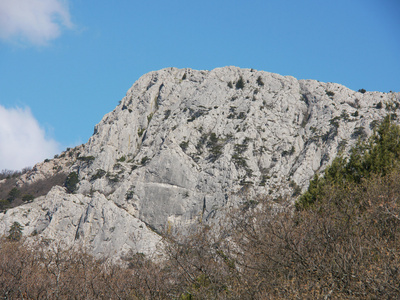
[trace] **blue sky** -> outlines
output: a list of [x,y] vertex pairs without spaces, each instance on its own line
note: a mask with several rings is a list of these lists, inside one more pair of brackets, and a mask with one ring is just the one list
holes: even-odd
[[[204,1],[62,0],[0,0],[0,169],[18,169],[52,156],[63,149],[86,142],[93,132],[93,128],[105,114],[113,110],[133,83],[144,73],[168,67],[210,69],[230,65],[294,76],[299,79],[315,79],[326,82],[337,82],[355,90],[363,88],[369,91],[400,91],[400,0],[342,0],[330,1],[304,0]],[[31,141],[28,146],[26,136],[38,136]],[[36,143],[42,146],[34,148]],[[37,148],[34,156],[32,150]]]

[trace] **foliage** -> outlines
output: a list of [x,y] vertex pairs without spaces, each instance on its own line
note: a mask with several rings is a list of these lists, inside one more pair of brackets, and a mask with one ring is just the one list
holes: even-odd
[[138,136],[141,137],[146,129],[144,128],[139,128],[137,134],[138,132]]
[[92,163],[95,159],[95,157],[93,156],[81,156],[77,157],[77,159],[87,163]]
[[101,178],[105,175],[106,175],[107,172],[102,169],[97,169],[95,174],[93,175],[92,176],[90,180],[93,181]]
[[260,75],[257,79],[257,84],[260,86],[264,86],[264,83]]
[[79,178],[77,173],[75,172],[71,172],[67,177],[65,183],[65,187],[66,187],[68,192],[71,193],[75,192],[77,189],[77,185],[79,182]]
[[221,142],[217,135],[215,133],[211,132],[208,136],[208,141],[206,145],[209,148],[210,154],[208,158],[211,162],[215,162],[222,154],[222,148],[225,146]]
[[169,115],[170,117],[171,111],[172,110],[166,110],[164,113],[164,120],[168,119]]
[[147,120],[149,124],[150,123],[153,117],[153,113],[151,113],[147,116]]
[[365,131],[365,128],[363,126],[359,126],[354,129],[354,131],[351,136],[354,139],[359,139],[357,138],[364,139],[368,136],[367,135]]
[[149,161],[151,161],[149,160],[151,159],[146,156],[144,156],[141,160],[141,164],[144,165]]
[[126,195],[126,200],[128,200],[133,199],[134,195],[134,191],[131,190],[127,192]]
[[122,156],[118,159],[117,158],[117,162],[124,162],[126,160],[126,156],[124,155]]
[[0,299],[7,299],[171,299],[171,295],[176,294],[175,286],[167,283],[171,280],[165,275],[169,275],[157,265],[140,255],[128,254],[123,258],[128,267],[112,265],[95,259],[81,250],[63,250],[58,247],[45,248],[38,246],[32,249],[21,242],[4,239],[1,242],[0,255]]
[[5,179],[16,178],[32,170],[31,169],[30,167],[25,167],[27,168],[24,168],[20,171],[17,170],[17,171],[12,170],[4,169],[0,172],[0,180]]
[[8,194],[7,200],[11,203],[13,201],[20,196],[21,193],[19,189],[15,187],[11,189],[11,190]]
[[10,205],[9,201],[0,199],[0,211],[7,209]]
[[186,151],[188,147],[189,141],[184,141],[180,143],[180,145],[181,149],[185,152]]
[[292,196],[292,197],[296,197],[300,195],[302,190],[300,186],[298,186],[296,182],[292,180],[289,184],[289,186],[293,189]]
[[200,225],[184,235],[176,234],[163,236],[166,256],[156,264],[140,253],[129,253],[122,258],[123,266],[97,260],[82,251],[62,249],[56,247],[42,248],[44,244],[38,244],[27,247],[21,242],[5,239],[0,242],[0,297],[7,299],[257,299],[398,299],[400,295],[398,285],[400,277],[400,173],[396,168],[385,175],[373,174],[359,183],[325,186],[325,196],[311,209],[296,211],[283,207],[279,209],[268,199],[247,200],[243,206],[233,210],[218,229]]
[[[27,247],[20,240],[22,236],[22,225],[16,222],[11,226],[8,237],[0,241],[0,297],[6,299],[396,299],[400,298],[400,170],[400,128],[387,117],[380,124],[373,135],[366,141],[360,141],[351,150],[349,157],[338,156],[326,170],[323,177],[316,175],[310,183],[309,189],[296,204],[297,211],[285,206],[284,198],[279,207],[268,199],[244,199],[242,207],[234,209],[217,229],[201,225],[182,236],[178,234],[164,236],[166,256],[156,264],[140,253],[130,253],[121,258],[124,266],[107,263],[95,259],[83,251],[42,248],[44,244],[38,244]],[[223,147],[223,140],[213,133],[202,136],[202,143],[216,151]],[[236,164],[245,160],[240,156],[248,150],[249,138],[235,145],[233,159]],[[68,175],[65,185],[69,182],[75,189],[78,182],[78,174],[73,172]],[[300,187],[293,181],[289,184],[297,194]],[[131,189],[126,195],[127,200],[134,196]],[[146,163],[148,157],[142,157],[142,164]]]
[[294,213],[289,210],[274,213],[268,202],[263,203],[263,207],[259,210],[239,211],[231,219],[235,226],[231,237],[237,251],[231,251],[229,258],[235,258],[236,265],[240,265],[240,279],[248,283],[247,290],[256,294],[249,298],[311,299],[335,299],[398,298],[400,294],[397,283],[400,279],[400,270],[396,267],[400,260],[400,215],[400,175],[397,170],[385,176],[374,175],[358,184],[325,186],[325,194],[312,209],[298,211]]
[[109,181],[113,183],[116,183],[120,181],[120,179],[118,175],[118,174],[107,173],[106,176]]
[[245,84],[244,85],[244,80],[242,76],[241,75],[235,85],[236,89],[243,89]]
[[366,142],[359,141],[356,146],[350,150],[350,156],[347,158],[339,156],[333,160],[332,164],[325,169],[324,176],[315,175],[314,179],[311,181],[308,190],[300,198],[296,205],[298,209],[306,208],[312,205],[317,201],[317,197],[324,195],[323,191],[325,186],[335,184],[341,186],[351,183],[360,183],[363,178],[368,178],[373,174],[385,175],[395,168],[399,166],[400,160],[400,127],[392,123],[389,116],[386,116],[374,133]]
[[[7,199],[11,190],[16,187],[17,179],[13,177],[5,178],[1,185],[0,192],[0,209],[12,208],[18,206],[22,204],[26,201],[30,201],[40,196],[45,195],[50,191],[52,187],[57,185],[61,186],[64,185],[67,175],[67,174],[60,172],[52,176],[40,179],[32,183],[26,183],[18,186],[18,190],[17,195],[11,203]],[[16,196],[14,194],[12,197]]]
[[357,91],[363,94],[366,93],[366,90],[364,89],[360,89]]
[[22,235],[23,227],[20,223],[16,222],[14,222],[12,226],[11,226],[9,230],[9,234],[7,238],[12,241],[18,241],[21,239]]
[[22,201],[25,202],[30,202],[34,200],[34,196],[31,194],[26,194],[22,197]]
[[327,96],[332,97],[336,94],[332,91],[328,91],[327,89],[326,94]]

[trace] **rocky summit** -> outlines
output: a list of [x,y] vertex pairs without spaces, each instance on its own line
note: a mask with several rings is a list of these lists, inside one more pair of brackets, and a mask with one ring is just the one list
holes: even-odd
[[309,181],[316,172],[320,172],[340,153],[345,154],[357,141],[370,136],[376,124],[386,115],[398,110],[399,93],[357,92],[335,83],[324,83],[314,80],[298,80],[290,76],[234,67],[225,67],[209,71],[170,68],[145,74],[130,88],[115,110],[105,115],[86,144],[67,150],[54,158],[38,164],[29,172],[22,175],[16,182],[16,188],[47,180],[61,173],[68,175],[66,184],[53,186],[48,193],[24,204],[1,212],[0,234],[6,234],[15,221],[23,225],[23,234],[29,240],[44,239],[64,246],[83,245],[98,257],[119,257],[131,252],[157,256],[164,232],[183,231],[198,224],[217,224],[228,208],[248,203],[256,203],[260,197],[268,197],[277,207],[293,200],[307,188]]

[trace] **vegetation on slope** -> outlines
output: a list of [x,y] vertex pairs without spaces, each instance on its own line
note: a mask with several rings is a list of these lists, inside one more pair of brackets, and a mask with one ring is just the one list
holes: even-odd
[[61,172],[54,175],[48,178],[42,179],[35,182],[31,184],[25,184],[21,186],[16,185],[18,177],[22,174],[19,172],[15,172],[3,171],[0,175],[0,181],[2,178],[2,182],[0,184],[0,212],[4,210],[18,206],[24,203],[32,201],[34,198],[45,195],[50,191],[53,186],[58,185],[63,185],[66,179],[67,175]]
[[356,146],[351,149],[349,158],[346,158],[341,155],[335,158],[331,165],[326,168],[323,176],[315,175],[309,186],[307,192],[302,195],[296,205],[296,209],[303,209],[312,206],[318,199],[325,196],[324,191],[324,187],[334,185],[341,187],[354,183],[360,184],[362,180],[368,179],[374,175],[378,175],[385,176],[396,168],[399,168],[400,156],[400,127],[392,122],[389,114],[381,123],[378,128],[370,138],[363,143],[360,139]]

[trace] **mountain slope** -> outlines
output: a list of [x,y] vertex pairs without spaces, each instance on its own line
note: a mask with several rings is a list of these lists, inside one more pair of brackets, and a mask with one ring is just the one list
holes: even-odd
[[109,255],[118,256],[131,251],[152,254],[161,240],[159,233],[166,231],[182,230],[198,223],[216,223],[223,215],[224,209],[268,195],[279,205],[285,195],[298,195],[316,172],[322,171],[340,151],[346,151],[360,139],[371,134],[374,124],[388,113],[385,106],[394,114],[397,109],[400,95],[374,92],[359,93],[335,83],[323,83],[312,80],[297,80],[293,77],[234,67],[227,67],[208,71],[169,68],[143,75],[129,90],[115,110],[106,115],[97,126],[87,144],[67,151],[54,160],[40,164],[20,179],[19,184],[34,182],[38,178],[45,178],[56,172],[77,173],[80,180],[75,194],[68,194],[63,188],[55,187],[45,196],[1,214],[0,232],[6,233],[15,220],[25,225],[24,234],[64,241],[67,246],[82,242],[100,256]]

